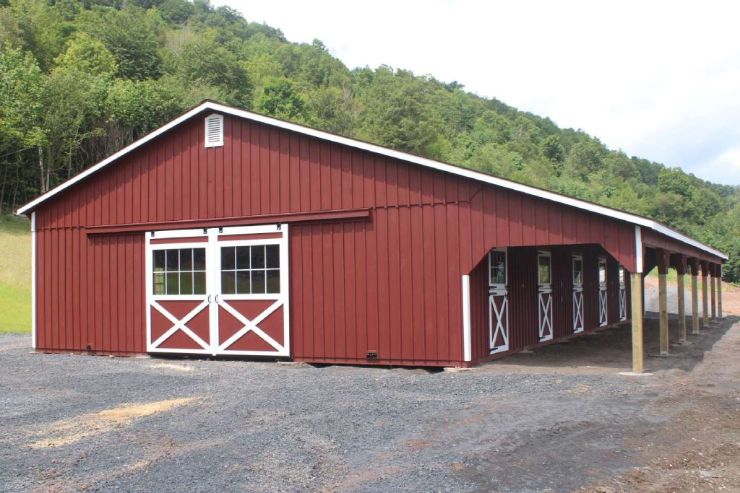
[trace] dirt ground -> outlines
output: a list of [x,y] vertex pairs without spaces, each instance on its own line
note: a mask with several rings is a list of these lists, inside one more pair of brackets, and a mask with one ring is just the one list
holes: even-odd
[[[630,366],[630,327],[621,326],[504,359],[472,370],[433,372],[422,370],[366,368],[236,361],[103,357],[32,354],[26,337],[0,335],[0,491],[338,491],[665,492],[740,491],[740,317],[712,323],[685,345],[671,345],[671,357],[658,357],[657,321],[646,321],[646,376],[623,375]],[[671,339],[677,341],[676,319],[671,319]]]

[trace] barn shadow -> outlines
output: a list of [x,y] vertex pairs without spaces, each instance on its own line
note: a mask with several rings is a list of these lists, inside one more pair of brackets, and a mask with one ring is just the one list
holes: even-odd
[[[592,371],[627,371],[631,369],[632,362],[631,347],[631,327],[629,323],[622,323],[615,326],[512,355],[489,363],[484,366],[500,369],[529,369],[540,368],[563,369],[588,369]],[[669,316],[669,330],[670,354],[666,357],[659,356],[659,326],[657,313],[647,312],[644,324],[645,372],[676,369],[684,371],[691,371],[736,322],[740,321],[740,317],[727,317],[710,322],[698,335],[691,334],[691,317],[687,317],[688,343],[684,345],[678,343],[679,328],[677,316]]]

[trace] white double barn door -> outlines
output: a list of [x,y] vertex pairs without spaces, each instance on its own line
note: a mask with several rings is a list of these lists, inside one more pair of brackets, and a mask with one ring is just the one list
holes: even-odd
[[197,229],[146,233],[147,349],[149,353],[178,353],[222,355],[285,356],[290,355],[288,300],[288,225],[267,225],[263,226]]

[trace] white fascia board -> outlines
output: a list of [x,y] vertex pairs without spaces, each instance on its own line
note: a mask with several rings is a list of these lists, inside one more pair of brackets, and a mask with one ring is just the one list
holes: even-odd
[[648,228],[726,260],[727,255],[677,232],[652,220],[614,209],[496,177],[468,169],[394,150],[349,138],[332,134],[300,125],[249,112],[210,101],[206,101],[174,120],[55,188],[19,209],[16,214],[22,215],[41,203],[69,187],[197,114],[207,110],[219,112],[287,130],[358,149],[475,180],[587,211]]

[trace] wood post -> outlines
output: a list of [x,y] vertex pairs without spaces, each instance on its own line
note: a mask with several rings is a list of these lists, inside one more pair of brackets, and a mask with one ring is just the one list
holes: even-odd
[[663,250],[656,249],[656,254],[658,262],[659,280],[659,325],[660,347],[660,354],[664,356],[669,354],[669,331],[667,305],[667,283],[668,257],[667,253]]
[[693,258],[691,262],[691,275],[692,307],[692,334],[696,335],[700,334],[699,308],[698,295],[698,273],[697,262]]
[[723,318],[722,302],[722,267],[720,264],[719,271],[719,275],[717,280],[718,284],[718,316],[719,318]]
[[686,269],[685,268],[686,262],[684,257],[680,257],[677,266],[677,280],[679,329],[679,343],[684,344],[687,342],[687,330],[685,314],[685,292],[684,288],[685,274]]
[[702,262],[702,305],[703,311],[702,322],[702,326],[706,327],[708,323],[708,273],[707,264],[704,262]]
[[632,341],[632,368],[634,373],[641,373],[644,368],[643,314],[643,300],[642,281],[643,283],[642,273],[638,272],[630,272],[631,294],[631,311]]
[[717,316],[717,312],[716,307],[717,309],[716,298],[716,269],[714,265],[712,265],[710,271],[710,283],[711,305],[711,318],[716,320]]

